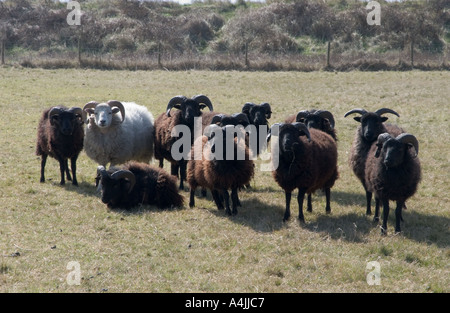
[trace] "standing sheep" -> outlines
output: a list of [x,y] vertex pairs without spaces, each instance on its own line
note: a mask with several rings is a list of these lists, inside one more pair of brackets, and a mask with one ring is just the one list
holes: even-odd
[[[242,132],[242,136],[238,134],[235,138],[236,128],[232,125],[228,125],[223,127],[213,124],[208,127],[202,137],[197,138],[191,150],[191,158],[188,162],[187,180],[190,187],[190,200],[189,204],[191,207],[195,206],[195,201],[194,197],[196,188],[199,186],[210,189],[217,208],[220,210],[224,209],[224,200],[227,215],[237,215],[237,207],[240,203],[238,195],[238,189],[249,183],[254,174],[254,167],[253,162],[250,158],[249,150],[245,143],[243,129],[238,127],[236,132]],[[232,209],[230,209],[229,192],[231,188]],[[201,159],[196,159],[196,154],[201,152]],[[229,151],[230,147],[234,151]],[[228,146],[231,141],[232,145]]]
[[184,200],[178,191],[175,177],[169,174],[164,170],[145,163],[133,162],[129,162],[119,168],[112,167],[107,171],[103,166],[99,166],[97,170],[97,185],[101,183],[102,202],[106,204],[110,208],[118,208],[129,209],[141,205],[155,205],[159,208],[182,207]]
[[[179,188],[184,189],[183,181],[186,179],[186,159],[175,160],[172,155],[172,145],[185,134],[179,137],[172,136],[172,130],[179,125],[184,125],[188,127],[190,131],[190,141],[192,146],[194,135],[194,118],[203,116],[202,110],[207,107],[213,112],[213,107],[209,98],[204,95],[200,95],[194,96],[190,99],[180,95],[172,98],[167,105],[166,112],[160,115],[155,122],[155,136],[154,140],[155,144],[155,158],[159,161],[159,165],[162,169],[164,159],[168,160],[171,164],[171,175],[179,176],[180,182]],[[191,150],[179,152],[186,154]],[[179,109],[173,113],[171,110],[174,109]],[[180,171],[180,175],[178,175],[178,171]]]
[[109,162],[111,166],[125,163],[132,160],[149,163],[153,157],[154,151],[153,139],[154,125],[154,120],[153,116],[145,107],[132,102],[122,102],[111,100],[106,103],[100,103],[93,101],[86,104],[83,110],[89,114],[86,130],[84,145],[87,156],[99,164],[106,167]]
[[383,108],[373,112],[369,112],[364,109],[353,109],[345,113],[344,117],[353,114],[361,114],[353,119],[361,124],[356,131],[349,158],[350,166],[356,176],[362,184],[366,193],[366,200],[367,204],[366,209],[366,214],[371,215],[371,207],[372,193],[368,191],[365,182],[365,166],[368,153],[372,145],[377,139],[380,134],[387,132],[395,136],[396,136],[403,132],[401,128],[395,125],[383,123],[389,118],[382,116],[383,114],[390,113],[399,116],[399,114],[393,110],[387,108]]
[[[257,138],[256,151],[253,151],[254,155],[260,155],[262,151],[266,148],[266,138],[269,128],[268,121],[271,117],[272,112],[270,104],[265,102],[260,104],[259,105],[251,102],[246,102],[242,108],[242,113],[246,114],[250,123],[256,127],[256,136]],[[266,131],[262,134],[260,127],[264,127]]]
[[[284,189],[286,198],[286,208],[283,221],[289,220],[290,214],[290,203],[292,191],[298,187],[299,220],[304,222],[303,207],[303,201],[305,193],[312,193],[318,189],[324,189],[326,197],[326,212],[331,213],[330,200],[330,190],[338,177],[337,162],[337,149],[336,142],[327,134],[321,131],[314,129],[308,129],[305,124],[296,122],[291,124],[275,124],[271,127],[270,134],[273,135],[274,127],[279,127],[278,145],[278,149],[272,149],[272,162],[278,157],[278,165],[272,172],[273,177],[280,187]],[[306,134],[307,139],[303,138]]]
[[[395,213],[396,217],[396,221],[395,232],[401,232],[400,223],[402,220],[402,209],[407,199],[415,194],[419,182],[421,178],[421,171],[420,162],[417,156],[419,149],[419,143],[415,136],[408,133],[403,133],[395,137],[388,133],[379,134],[376,144],[373,144],[368,155],[365,168],[366,175],[365,182],[368,191],[374,193],[376,201],[375,220],[378,220],[380,201],[383,206],[383,213],[382,234],[386,234],[387,230],[387,222],[389,214],[389,199],[397,202]],[[414,147],[414,153],[410,150]]]
[[[37,136],[36,155],[41,156],[41,171],[40,182],[45,182],[44,171],[48,155],[59,161],[61,177],[60,184],[64,186],[65,182],[64,174],[66,174],[68,180],[72,180],[72,185],[78,185],[76,174],[76,162],[79,154],[83,148],[84,133],[83,126],[84,115],[82,109],[77,107],[73,107],[69,109],[63,106],[55,106],[44,111],[39,122]],[[70,174],[68,163],[69,158],[71,161],[71,167],[73,180]]]

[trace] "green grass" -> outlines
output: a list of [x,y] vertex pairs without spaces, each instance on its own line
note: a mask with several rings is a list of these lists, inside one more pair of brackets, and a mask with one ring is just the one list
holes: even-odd
[[[0,67],[0,85],[2,121],[0,125],[0,292],[325,292],[449,292],[450,239],[449,234],[449,168],[450,108],[448,102],[450,73],[446,72],[352,72],[346,73],[236,72],[190,71],[185,72],[143,71],[46,70]],[[103,101],[113,99],[136,102],[148,107],[155,116],[163,113],[169,98],[180,94],[191,96],[199,93],[208,94],[217,111],[237,113],[245,102],[270,102],[273,112],[271,123],[282,121],[287,115],[303,109],[315,108],[328,109],[335,115],[338,140],[340,177],[332,191],[332,214],[324,214],[325,198],[320,192],[313,196],[313,213],[305,212],[306,224],[300,224],[296,218],[298,211],[296,201],[292,201],[292,219],[283,224],[284,194],[268,172],[257,171],[250,190],[241,192],[242,207],[236,217],[229,217],[216,209],[210,198],[196,198],[196,207],[161,211],[153,207],[141,207],[129,212],[108,210],[100,200],[94,186],[96,166],[82,151],[78,163],[78,186],[59,186],[58,163],[51,158],[47,163],[45,183],[39,183],[40,160],[34,153],[37,122],[43,110],[52,105],[82,106],[90,100]],[[390,217],[387,237],[380,236],[380,230],[365,213],[363,189],[347,165],[348,154],[357,124],[352,118],[343,118],[345,111],[357,107],[373,110],[388,106],[401,114],[400,118],[389,115],[391,121],[399,124],[419,138],[423,177],[418,192],[408,202],[401,234],[394,234],[394,213]],[[371,286],[366,283],[367,262],[378,261],[381,267],[381,284]],[[69,285],[66,280],[70,272],[66,265],[72,261],[80,262],[81,285]],[[188,191],[183,194],[188,201]]]

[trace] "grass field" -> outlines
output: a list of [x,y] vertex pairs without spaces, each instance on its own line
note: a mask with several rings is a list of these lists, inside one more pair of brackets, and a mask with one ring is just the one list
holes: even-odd
[[[449,72],[352,72],[344,73],[322,72],[305,73],[287,72],[228,72],[190,71],[184,72],[144,71],[45,70],[0,67],[1,121],[0,127],[0,292],[450,292],[450,214],[449,209],[450,137]],[[282,121],[287,115],[303,109],[318,108],[330,110],[335,115],[338,140],[340,177],[332,190],[332,214],[325,215],[325,198],[320,192],[313,197],[313,213],[305,212],[306,224],[300,224],[296,218],[298,211],[296,201],[292,201],[292,218],[283,224],[284,194],[269,172],[257,171],[251,189],[240,193],[242,205],[237,216],[229,217],[216,209],[210,197],[196,199],[196,207],[161,211],[153,207],[141,207],[129,212],[108,210],[100,200],[94,185],[96,166],[82,151],[78,163],[78,186],[59,186],[58,162],[50,158],[47,163],[45,184],[39,182],[40,159],[34,154],[37,123],[43,109],[54,105],[81,106],[91,100],[103,101],[113,99],[136,102],[146,106],[157,116],[163,112],[170,97],[181,94],[189,96],[202,93],[208,95],[218,112],[238,113],[245,102],[270,102],[273,112],[271,123]],[[391,121],[399,124],[419,138],[423,178],[418,191],[408,202],[401,234],[394,234],[394,215],[391,211],[387,237],[381,237],[379,225],[372,224],[372,218],[365,215],[365,199],[362,187],[347,165],[348,154],[357,124],[351,117],[343,118],[344,112],[356,107],[374,110],[383,107],[395,109],[401,117],[389,116]],[[368,262],[380,262],[380,285],[369,285],[366,279],[372,270]],[[73,269],[68,262],[78,262],[81,276],[80,284],[68,284]],[[183,193],[188,203],[188,191]]]

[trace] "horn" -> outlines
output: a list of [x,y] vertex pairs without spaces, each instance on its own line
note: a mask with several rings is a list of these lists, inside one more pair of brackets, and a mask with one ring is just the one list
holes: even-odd
[[310,133],[307,127],[304,123],[296,122],[291,124],[293,125],[299,130],[303,131],[308,139],[309,143],[311,140]]
[[50,121],[51,125],[54,125],[52,118],[53,116],[58,115],[59,115],[62,111],[61,107],[59,107],[55,106],[57,107],[52,107],[48,113],[48,117]]
[[[169,102],[166,109],[166,114],[169,118],[170,116],[170,111],[175,105],[183,103],[187,98],[186,97],[182,95],[178,95],[178,96],[173,97]],[[180,107],[175,107],[178,108]]]
[[272,111],[271,112],[271,107],[269,103],[265,102],[266,103],[261,103],[260,106],[264,108],[266,112],[266,119],[270,119]]
[[108,174],[105,168],[105,167],[100,165],[100,166],[97,167],[97,175],[95,179],[96,183],[96,185],[94,186],[98,187],[100,181],[100,177],[108,176]]
[[135,176],[131,171],[127,170],[121,170],[114,172],[111,176],[111,178],[116,180],[123,179],[128,179],[130,182],[130,186],[128,192],[129,193],[130,193],[136,182]]
[[255,104],[250,102],[246,102],[248,103],[245,103],[242,109],[242,113],[248,114],[250,110],[254,105],[255,107]]
[[242,124],[244,127],[243,123],[247,124],[244,126],[246,126],[251,123],[249,122],[248,117],[246,114],[242,113],[234,113],[236,114],[232,114],[232,117],[236,118],[239,122],[244,122],[239,124]]
[[357,113],[363,115],[367,113],[368,112],[364,109],[358,108],[350,110],[346,113],[345,113],[344,117],[347,117],[348,115]]
[[218,115],[214,115],[212,119],[210,124],[214,124],[221,123],[222,120],[225,115],[223,114],[216,114]]
[[88,109],[95,109],[95,107],[100,103],[95,101],[91,101],[89,102],[83,107],[83,111],[86,111],[86,113]]
[[209,109],[211,111],[213,111],[213,107],[211,102],[209,98],[207,96],[203,95],[197,95],[193,97],[192,96],[192,101],[193,100],[200,104],[201,103],[205,104]]
[[377,139],[377,149],[375,153],[375,157],[377,158],[380,156],[381,150],[383,146],[383,145],[388,139],[392,138],[389,133],[383,133],[379,135]]
[[403,133],[396,137],[396,139],[400,142],[406,144],[411,144],[414,146],[416,153],[415,157],[416,155],[417,157],[419,150],[419,144],[417,139],[414,135],[407,133]]
[[69,109],[69,112],[71,112],[75,115],[79,115],[81,119],[81,120],[83,124],[87,117],[87,115],[85,111],[84,111],[79,107],[73,107]]
[[333,128],[334,130],[335,122],[334,118],[331,112],[324,110],[319,110],[314,113],[314,114],[323,118],[328,119],[329,123],[330,121],[331,128]]
[[383,114],[388,113],[394,114],[395,115],[399,117],[399,114],[393,110],[388,108],[382,108],[378,110],[375,113],[380,116]]
[[110,100],[106,103],[112,108],[113,107],[118,107],[120,111],[122,116],[122,121],[120,122],[123,122],[125,118],[125,109],[122,103],[116,100]]
[[304,110],[300,111],[299,111],[296,116],[296,122],[301,122],[302,117],[303,118],[306,118],[310,113],[308,111]]

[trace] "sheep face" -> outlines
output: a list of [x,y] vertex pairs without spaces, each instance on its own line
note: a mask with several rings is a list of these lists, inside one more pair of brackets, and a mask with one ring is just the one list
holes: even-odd
[[116,207],[119,203],[125,199],[127,199],[128,195],[132,190],[135,184],[135,177],[133,173],[127,170],[118,170],[116,171],[112,170],[106,171],[103,166],[98,166],[97,172],[96,185],[101,184],[101,198],[102,202],[112,207]]
[[403,163],[406,154],[409,153],[409,149],[414,146],[417,156],[418,148],[418,144],[417,140],[414,136],[407,134],[400,134],[397,138],[393,138],[387,133],[383,133],[378,136],[377,147],[375,155],[376,159],[377,158],[381,157],[384,165],[387,169],[391,168],[395,168],[399,166]]
[[366,141],[371,142],[375,141],[380,133],[383,132],[383,123],[389,118],[381,116],[374,113],[367,113],[360,117],[354,117],[355,120],[361,123],[360,134]]
[[[214,155],[210,156],[212,162],[216,162],[218,160],[225,160],[229,161],[240,160],[244,160],[245,156],[243,148],[238,145],[235,145],[237,137],[237,143],[241,140],[244,141],[244,136],[245,132],[242,126],[227,125],[223,127],[221,127],[215,124],[211,124],[208,128],[205,129],[205,134],[208,139],[208,146],[210,150]],[[232,149],[233,151],[229,150]]]
[[272,111],[269,103],[262,103],[259,105],[252,103],[249,102],[244,105],[242,109],[242,113],[246,114],[251,124],[258,126],[261,125],[267,125],[268,121],[266,120],[270,119]]
[[49,117],[51,125],[59,130],[63,135],[67,136],[71,136],[76,128],[83,123],[82,112],[80,108],[72,108],[68,110],[63,109],[58,107],[55,107],[49,111]]
[[279,140],[280,154],[283,155],[287,153],[294,153],[294,154],[300,150],[299,137],[302,136],[307,136],[310,141],[310,136],[305,124],[296,122],[291,124],[281,124],[279,131]]
[[180,109],[183,123],[191,128],[195,127],[194,126],[194,118],[198,117],[203,113],[200,111],[207,107],[213,112],[213,107],[211,102],[209,98],[203,95],[194,96],[190,99],[184,96],[175,96],[170,100],[166,109],[166,115],[170,117],[170,112],[172,108]]
[[[122,123],[125,118],[125,110],[123,105],[121,102],[114,100],[110,100],[106,103],[100,103],[93,101],[86,104],[83,109],[86,113],[90,115],[88,122],[94,122],[99,128],[104,129],[110,127],[114,123]],[[121,113],[121,117],[120,121],[116,122],[114,121],[117,119],[116,114],[120,112]]]

